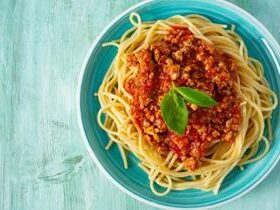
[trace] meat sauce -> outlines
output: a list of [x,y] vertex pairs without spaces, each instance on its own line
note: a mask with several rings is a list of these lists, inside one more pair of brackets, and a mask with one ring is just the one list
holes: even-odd
[[[240,100],[233,86],[236,79],[236,66],[232,59],[225,54],[220,53],[211,45],[199,39],[195,38],[188,28],[174,28],[161,40],[152,44],[147,48],[135,53],[129,55],[127,59],[128,67],[138,69],[137,75],[132,79],[125,82],[125,89],[131,94],[133,98],[131,102],[131,112],[136,126],[141,129],[145,140],[156,147],[159,152],[164,155],[171,151],[175,152],[188,169],[193,170],[197,169],[201,164],[200,158],[204,156],[207,146],[214,141],[222,141],[230,143],[234,142],[238,132],[241,121]],[[185,103],[189,110],[189,120],[184,135],[180,136],[168,128],[163,119],[160,108],[161,101],[170,88],[172,83],[178,86],[185,86],[198,89],[206,93],[215,99],[218,103],[216,106],[208,108],[199,107],[193,104]]]

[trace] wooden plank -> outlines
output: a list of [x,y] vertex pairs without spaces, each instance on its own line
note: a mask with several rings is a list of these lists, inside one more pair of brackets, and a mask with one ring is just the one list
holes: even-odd
[[[107,1],[91,0],[52,0],[48,1],[24,0],[1,0],[0,5],[0,126],[0,209],[28,210],[33,209],[47,210],[52,209],[94,209],[107,210],[114,209],[119,210],[155,209],[139,202],[124,194],[105,178],[92,162],[85,149],[76,120],[75,99],[77,79],[81,65],[89,47],[94,39],[110,20],[125,9],[141,0],[111,0]],[[280,169],[279,165],[266,180],[252,192],[233,203],[224,206],[217,209],[279,209],[280,203],[280,189],[273,187],[280,185],[280,175],[276,172]],[[263,1],[259,0],[230,0],[253,14],[265,24],[276,38],[280,41],[279,8],[278,0]]]

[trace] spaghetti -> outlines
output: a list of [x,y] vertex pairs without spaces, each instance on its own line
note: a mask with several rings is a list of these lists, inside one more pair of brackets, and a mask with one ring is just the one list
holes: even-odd
[[[110,139],[105,149],[110,148],[114,143],[118,145],[125,169],[129,166],[126,156],[126,151],[131,151],[140,161],[139,165],[148,175],[152,192],[159,196],[164,196],[172,190],[198,189],[217,193],[224,179],[234,167],[239,166],[242,170],[244,165],[259,160],[268,152],[272,135],[270,122],[272,111],[277,107],[277,95],[269,88],[264,76],[262,64],[257,60],[248,56],[247,50],[243,41],[234,30],[234,26],[228,30],[226,25],[215,24],[201,15],[176,16],[163,20],[143,22],[138,14],[132,12],[130,19],[133,27],[124,33],[120,39],[104,44],[104,46],[114,46],[118,48],[118,52],[107,73],[98,91],[98,96],[101,107],[97,117],[99,126],[106,131]],[[233,104],[238,104],[240,118],[236,117],[236,125],[239,130],[231,130],[227,133],[215,136],[207,144],[203,144],[204,151],[198,155],[188,154],[184,156],[169,147],[163,152],[159,152],[158,145],[145,138],[145,131],[138,122],[132,110],[136,95],[127,87],[129,82],[139,78],[139,68],[135,65],[131,65],[130,57],[152,46],[156,43],[164,44],[162,40],[175,28],[180,33],[185,30],[189,31],[192,37],[204,46],[209,46],[235,64],[236,73],[232,89],[237,98],[233,98]],[[197,158],[193,165],[186,164],[186,157],[191,155]],[[163,192],[159,191],[154,187],[155,183],[165,188]],[[268,135],[264,137],[265,120],[267,123]],[[264,142],[264,149],[259,153],[260,142]],[[190,105],[194,113],[197,108]],[[231,133],[229,138],[221,137]],[[211,77],[214,82],[219,85],[216,80]],[[105,113],[105,121],[101,120]],[[226,111],[234,108],[229,106]],[[178,76],[174,75],[176,83]],[[222,73],[214,77],[219,78]],[[213,93],[213,88],[208,92]],[[188,124],[188,129],[193,125]],[[142,109],[137,113],[143,113]],[[231,112],[228,116],[234,116]],[[189,142],[195,141],[190,138]],[[236,132],[233,136],[232,132]]]

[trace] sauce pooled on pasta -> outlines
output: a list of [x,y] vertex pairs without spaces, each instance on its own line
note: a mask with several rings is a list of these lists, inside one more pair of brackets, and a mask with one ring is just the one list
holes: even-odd
[[[204,157],[207,146],[214,141],[234,142],[238,132],[241,120],[240,100],[233,86],[236,80],[237,70],[236,65],[230,57],[217,51],[213,46],[199,39],[195,38],[188,28],[180,27],[175,27],[159,41],[152,44],[147,48],[135,53],[129,55],[127,59],[129,68],[137,68],[138,72],[134,78],[125,82],[125,89],[131,94],[133,98],[131,102],[131,112],[136,126],[141,130],[145,140],[156,147],[159,152],[164,155],[171,151],[177,154],[180,159],[190,170],[194,170],[198,168],[200,164],[200,158]],[[172,84],[194,88],[203,91],[215,99],[219,103],[215,106],[210,108],[204,108],[188,103],[186,105],[190,111],[188,125],[185,131],[184,135],[180,136],[169,129],[165,123],[161,114],[160,106],[162,99],[172,86]]]

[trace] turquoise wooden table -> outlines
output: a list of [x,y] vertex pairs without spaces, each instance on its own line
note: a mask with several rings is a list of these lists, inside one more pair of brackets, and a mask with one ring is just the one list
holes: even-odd
[[[80,68],[88,49],[99,32],[118,14],[140,0],[47,0],[43,1],[31,0],[0,0],[0,148],[0,210],[7,210],[64,210],[96,209],[101,210],[151,210],[155,209],[139,202],[129,197],[114,186],[101,173],[90,158],[86,150],[81,137],[76,118],[75,100],[77,80]],[[280,210],[280,164],[278,164],[269,177],[250,193],[239,199],[216,209],[221,210],[236,210],[240,209],[253,210],[265,209],[270,210]],[[280,43],[280,7],[279,0],[230,0],[251,13],[263,22]]]

